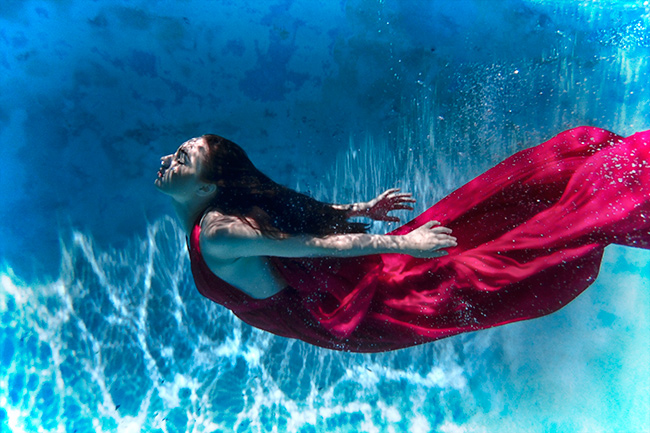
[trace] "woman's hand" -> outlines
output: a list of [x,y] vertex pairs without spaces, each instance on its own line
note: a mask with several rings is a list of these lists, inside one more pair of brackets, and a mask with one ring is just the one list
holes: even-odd
[[403,253],[419,258],[432,258],[439,257],[449,254],[441,249],[457,246],[456,237],[451,236],[452,229],[440,226],[439,221],[431,221],[426,223],[422,226],[402,236],[403,241],[402,245]]
[[359,204],[359,209],[355,216],[364,216],[378,221],[399,222],[399,218],[387,215],[390,211],[399,210],[413,210],[413,207],[407,204],[416,202],[411,193],[400,193],[400,188],[394,188],[386,191],[368,202]]

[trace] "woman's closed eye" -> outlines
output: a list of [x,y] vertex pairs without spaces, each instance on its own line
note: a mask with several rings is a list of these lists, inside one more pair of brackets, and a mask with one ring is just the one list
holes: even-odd
[[189,158],[186,152],[181,150],[176,156],[176,161],[181,164],[187,164],[187,163],[189,160]]

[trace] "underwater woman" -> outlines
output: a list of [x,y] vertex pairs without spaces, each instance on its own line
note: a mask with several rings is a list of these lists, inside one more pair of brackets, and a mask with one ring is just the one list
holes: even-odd
[[550,314],[570,302],[596,279],[604,247],[612,243],[646,248],[650,247],[650,144],[650,132],[623,138],[602,129],[583,127],[569,130],[536,147],[519,152],[449,195],[407,224],[385,235],[367,234],[365,224],[348,220],[355,217],[397,222],[388,212],[411,208],[414,198],[393,188],[368,202],[345,205],[326,204],[278,184],[259,171],[239,146],[217,135],[206,135],[184,142],[174,154],[163,157],[155,186],[169,196],[186,233],[194,279],[200,294],[226,307],[248,324],[275,334],[332,349],[359,352],[379,352],[403,348],[459,334]]

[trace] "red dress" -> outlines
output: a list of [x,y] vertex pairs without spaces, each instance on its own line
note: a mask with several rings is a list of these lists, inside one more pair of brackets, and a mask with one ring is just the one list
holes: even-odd
[[248,324],[281,336],[298,339],[330,349],[358,352],[378,352],[399,349],[459,334],[542,316],[558,310],[575,298],[596,280],[604,247],[610,243],[650,248],[650,131],[623,138],[602,129],[582,127],[567,131],[536,147],[519,152],[457,190],[390,235],[406,233],[430,220],[437,220],[454,231],[459,246],[449,249],[449,256],[433,259],[419,259],[399,254],[386,254],[349,258],[270,259],[290,285],[276,295],[262,300],[252,298],[215,276],[203,261],[199,245],[200,226],[195,226],[189,240],[190,255],[195,282],[202,295],[226,307]]

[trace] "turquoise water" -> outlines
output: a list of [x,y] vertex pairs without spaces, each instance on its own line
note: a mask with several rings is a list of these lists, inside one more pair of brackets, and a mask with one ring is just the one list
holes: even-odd
[[[549,317],[460,336],[403,351],[372,355],[331,352],[254,330],[199,295],[192,282],[183,237],[165,200],[152,188],[159,158],[187,138],[213,131],[242,144],[256,163],[273,178],[325,200],[345,203],[369,198],[396,185],[417,195],[419,211],[502,159],[572,126],[595,125],[626,135],[650,128],[647,75],[650,46],[650,10],[643,2],[481,1],[340,1],[321,4],[305,1],[117,1],[105,2],[59,1],[4,1],[0,7],[0,138],[3,154],[0,181],[0,432],[137,432],[650,432],[650,292],[650,252],[609,246],[597,282],[575,301]],[[391,228],[376,223],[374,232]]]

